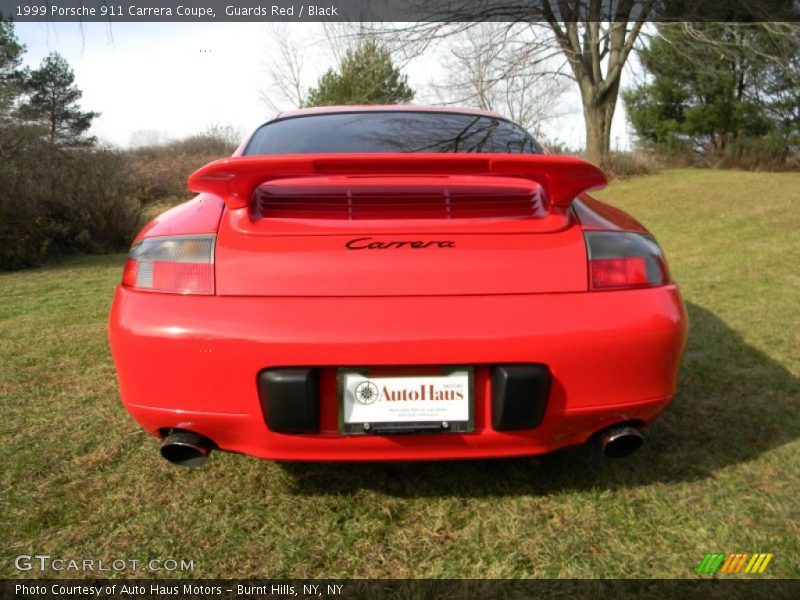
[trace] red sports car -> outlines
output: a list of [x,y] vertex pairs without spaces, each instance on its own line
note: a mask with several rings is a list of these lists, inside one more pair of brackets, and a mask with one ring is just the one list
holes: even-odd
[[635,219],[585,194],[607,183],[600,169],[578,158],[548,155],[523,128],[492,112],[420,107],[376,106],[311,109],[282,114],[258,128],[232,157],[209,163],[189,177],[188,187],[200,195],[156,217],[135,238],[111,309],[109,333],[124,406],[147,431],[164,440],[160,451],[170,462],[190,466],[202,464],[212,448],[277,460],[331,461],[455,459],[535,455],[597,439],[608,456],[625,456],[642,445],[639,430],[660,415],[673,395],[687,328],[685,309],[656,240]]

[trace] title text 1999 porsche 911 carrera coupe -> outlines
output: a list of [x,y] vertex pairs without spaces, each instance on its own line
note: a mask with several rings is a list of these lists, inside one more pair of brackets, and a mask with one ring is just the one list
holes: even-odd
[[641,446],[640,429],[654,420],[673,397],[687,326],[685,310],[657,242],[636,219],[585,194],[607,182],[599,168],[577,158],[548,155],[524,129],[498,115],[481,111],[397,106],[308,109],[282,114],[258,128],[232,157],[204,165],[189,178],[189,188],[200,195],[156,217],[135,238],[111,310],[109,331],[123,402],[133,417],[149,432],[163,439],[161,455],[178,465],[201,465],[213,448],[277,460],[332,461],[455,459],[535,455],[597,439],[607,456],[625,456]]

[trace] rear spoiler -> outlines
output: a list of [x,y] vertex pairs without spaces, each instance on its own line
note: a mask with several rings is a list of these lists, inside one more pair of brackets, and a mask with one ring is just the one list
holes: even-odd
[[607,180],[601,169],[586,161],[575,157],[544,155],[494,155],[482,154],[407,153],[403,154],[379,154],[252,156],[227,158],[215,161],[199,169],[188,178],[188,186],[191,191],[212,193],[220,197],[230,209],[247,207],[256,187],[267,181],[291,177],[304,177],[316,175],[398,175],[402,176],[425,175],[495,175],[523,177],[537,182],[544,188],[550,204],[567,208],[578,194],[606,186]]

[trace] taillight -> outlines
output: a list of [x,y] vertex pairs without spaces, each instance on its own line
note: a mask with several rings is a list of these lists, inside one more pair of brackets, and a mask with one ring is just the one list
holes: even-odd
[[669,276],[663,253],[653,238],[644,234],[624,232],[589,231],[584,233],[588,251],[589,265],[589,281],[591,290],[604,290],[658,286],[668,283]]
[[194,235],[192,236],[160,237],[148,238],[134,244],[131,249],[123,272],[122,285],[138,290],[164,293],[213,295],[215,290],[214,285],[214,255],[215,235]]

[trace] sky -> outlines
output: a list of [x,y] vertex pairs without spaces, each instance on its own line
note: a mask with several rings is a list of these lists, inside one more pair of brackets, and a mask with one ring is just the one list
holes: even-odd
[[[82,108],[102,113],[94,122],[91,132],[105,142],[124,147],[129,145],[138,132],[151,131],[162,139],[176,139],[201,132],[212,125],[231,126],[244,135],[275,114],[261,97],[271,91],[270,63],[278,54],[271,24],[261,23],[117,23],[112,25],[97,23],[16,23],[17,38],[27,47],[23,64],[34,69],[49,52],[58,52],[66,58],[75,72],[76,84],[83,91]],[[332,64],[321,23],[289,24],[291,36],[305,48],[304,79],[309,87]],[[560,103],[561,116],[546,123],[545,134],[549,140],[562,143],[571,148],[581,148],[584,143],[584,126],[579,96],[573,84]],[[404,66],[411,87],[417,90],[416,104],[433,103],[430,83],[443,76],[440,57],[430,55],[414,59]],[[627,149],[631,142],[620,101],[612,129],[612,149]]]

